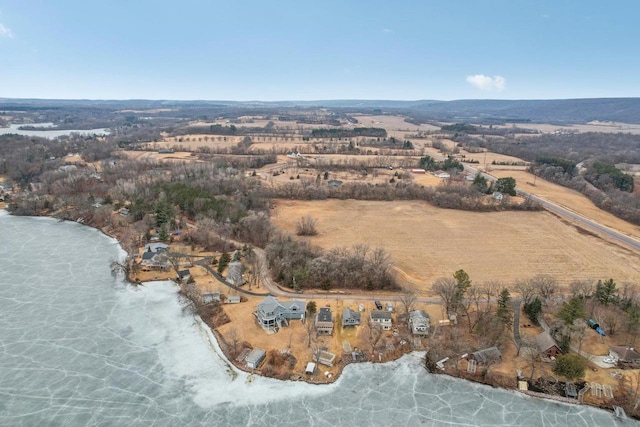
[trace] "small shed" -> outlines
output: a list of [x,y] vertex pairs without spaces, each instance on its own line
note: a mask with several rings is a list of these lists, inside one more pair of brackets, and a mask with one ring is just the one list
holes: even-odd
[[180,270],[178,273],[178,280],[182,283],[188,283],[191,278],[191,274],[189,269],[184,269],[186,270]]
[[252,369],[257,369],[264,360],[266,358],[266,354],[265,350],[259,349],[254,349],[245,357],[246,367]]
[[501,360],[501,354],[500,350],[496,347],[492,347],[481,350],[472,353],[468,356],[469,360],[474,360],[479,365],[484,365],[492,363]]
[[237,295],[228,295],[226,298],[226,303],[229,304],[236,304],[241,302],[241,297]]
[[565,385],[565,396],[571,398],[576,399],[578,395],[577,389],[575,384],[572,382],[567,382]]
[[314,375],[316,370],[316,365],[314,362],[311,362],[307,363],[305,371],[306,374]]

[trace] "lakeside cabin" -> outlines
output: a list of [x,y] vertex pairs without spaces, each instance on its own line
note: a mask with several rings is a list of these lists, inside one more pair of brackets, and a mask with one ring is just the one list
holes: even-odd
[[360,325],[361,319],[361,313],[350,309],[351,308],[345,308],[342,313],[342,324],[343,328],[346,327],[354,327]]
[[333,331],[333,321],[331,309],[327,307],[321,307],[316,316],[316,333],[319,335],[332,335]]
[[501,360],[502,355],[500,351],[497,347],[491,347],[471,353],[468,357],[469,360],[473,360],[479,365],[487,365]]
[[202,299],[204,304],[207,304],[215,302],[219,302],[221,301],[221,297],[220,292],[209,292],[207,293],[203,293],[202,295]]
[[381,325],[382,330],[390,330],[392,326],[392,320],[391,313],[387,311],[381,310],[372,310],[370,313],[370,321],[372,325],[377,324]]
[[428,336],[429,332],[430,324],[430,319],[428,315],[422,310],[414,310],[409,313],[409,324],[411,328],[412,334],[415,336]]
[[259,325],[267,331],[276,330],[284,325],[288,325],[288,321],[296,319],[301,320],[305,318],[305,302],[301,300],[285,301],[282,302],[271,296],[268,296],[258,305],[254,314]]
[[548,332],[545,331],[538,335],[537,335],[535,339],[538,352],[541,355],[548,358],[555,357],[558,355],[563,353],[562,351],[555,341]]

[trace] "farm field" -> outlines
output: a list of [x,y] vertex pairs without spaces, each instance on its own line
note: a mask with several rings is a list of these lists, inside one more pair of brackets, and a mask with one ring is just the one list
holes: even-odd
[[622,220],[607,212],[598,208],[587,197],[576,191],[544,180],[538,177],[535,178],[535,186],[532,185],[534,181],[534,175],[522,170],[505,170],[496,168],[491,170],[490,174],[499,178],[510,176],[515,178],[519,188],[562,206],[580,214],[608,227],[619,231],[640,240],[640,227]]
[[475,282],[500,281],[509,284],[519,279],[541,274],[553,275],[564,286],[577,279],[602,279],[612,277],[618,282],[635,281],[640,277],[640,266],[637,261],[638,253],[618,246],[567,224],[548,212],[503,212],[481,213],[441,209],[419,201],[376,202],[350,200],[306,201],[279,200],[272,216],[273,223],[285,230],[295,233],[295,223],[302,216],[309,215],[317,220],[319,235],[310,238],[311,243],[325,249],[356,244],[384,247],[393,259],[399,284],[427,294],[435,278],[451,276],[457,269],[465,269]]

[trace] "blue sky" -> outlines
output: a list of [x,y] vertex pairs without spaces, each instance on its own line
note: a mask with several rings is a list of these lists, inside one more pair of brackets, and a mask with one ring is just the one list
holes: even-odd
[[297,100],[332,99],[538,99],[640,96],[640,2],[631,0],[609,2],[585,0],[523,1],[514,0],[422,1],[332,1],[245,1],[49,0],[0,0],[0,97],[119,99]]

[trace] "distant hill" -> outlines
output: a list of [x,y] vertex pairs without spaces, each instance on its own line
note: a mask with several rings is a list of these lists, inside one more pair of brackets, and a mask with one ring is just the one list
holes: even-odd
[[295,107],[340,109],[344,111],[374,113],[402,113],[410,116],[416,121],[426,121],[433,120],[463,122],[468,121],[488,123],[510,121],[524,121],[554,123],[584,123],[596,120],[632,123],[640,123],[640,98],[608,98],[541,100],[460,100],[448,101],[426,100],[409,101],[379,100],[328,100],[306,101],[212,101],[200,100],[186,101],[164,100],[57,100],[0,98],[0,111],[27,107],[29,109],[52,108],[65,108],[79,106],[98,108],[131,109],[138,109],[166,107],[203,108],[212,107],[235,107],[268,108],[272,107],[291,108]]

